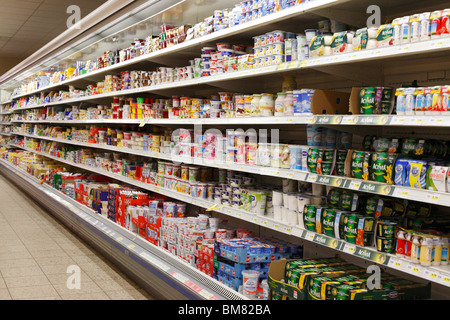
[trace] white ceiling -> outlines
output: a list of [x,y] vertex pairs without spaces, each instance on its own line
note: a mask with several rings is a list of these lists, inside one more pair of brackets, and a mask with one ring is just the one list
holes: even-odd
[[70,17],[72,13],[67,13],[67,8],[71,5],[77,5],[80,9],[82,18],[107,1],[105,0],[0,0],[0,74],[8,70],[63,32],[67,29],[67,21]]

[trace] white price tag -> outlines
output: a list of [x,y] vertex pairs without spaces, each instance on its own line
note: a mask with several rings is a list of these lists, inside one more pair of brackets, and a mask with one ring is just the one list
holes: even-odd
[[342,120],[342,124],[353,124],[356,122],[357,118],[354,116],[350,116],[346,115],[348,116],[344,116]]
[[439,280],[441,277],[438,273],[432,270],[425,270],[424,275],[432,281],[439,281]]
[[404,265],[402,261],[400,260],[395,258],[391,258],[389,261],[389,267],[396,268],[394,269],[402,270]]
[[177,272],[173,272],[171,275],[175,278],[179,280],[180,282],[185,283],[190,280],[186,277]]
[[434,202],[438,202],[440,199],[440,195],[438,194],[429,194],[428,196],[427,194],[427,199],[430,201]]
[[420,275],[421,275],[423,271],[422,272],[422,267],[413,263],[410,263],[408,266],[408,271],[413,274]]
[[308,124],[311,124],[315,122],[315,118],[313,115],[312,117],[308,117],[306,120],[307,125]]
[[404,125],[406,122],[406,118],[401,116],[394,116],[391,121],[391,124]]
[[140,257],[141,256],[149,261],[155,265],[156,265],[162,269],[163,270],[167,272],[170,268],[169,266],[156,260],[152,257],[147,254],[146,252],[144,252],[140,253]]
[[450,276],[446,275],[447,276],[442,276],[442,281],[441,279],[442,284],[447,285],[445,286],[450,286]]
[[361,186],[361,182],[359,181],[353,180],[355,181],[351,181],[350,186],[349,188],[355,190],[359,190],[360,186]]
[[444,123],[444,119],[441,117],[430,117],[430,120],[429,120],[431,124],[438,125],[442,125]]
[[210,300],[215,297],[214,295],[209,292],[202,289],[199,293],[201,295],[208,300]]
[[356,251],[356,246],[348,243],[346,243],[343,249],[343,251],[349,254],[354,254]]
[[315,234],[311,232],[307,232],[305,238],[307,240],[313,241],[314,239]]

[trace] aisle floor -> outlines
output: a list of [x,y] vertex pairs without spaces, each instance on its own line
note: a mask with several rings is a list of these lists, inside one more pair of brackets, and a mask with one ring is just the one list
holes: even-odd
[[[50,299],[63,300],[154,300],[146,292],[139,287],[113,264],[101,256],[91,247],[29,198],[0,174],[0,300],[46,300]],[[69,289],[66,283],[73,283],[69,267],[74,265],[80,267],[80,289]]]

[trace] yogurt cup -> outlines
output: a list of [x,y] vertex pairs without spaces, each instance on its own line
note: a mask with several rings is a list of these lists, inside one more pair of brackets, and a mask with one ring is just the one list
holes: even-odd
[[217,46],[217,50],[219,50],[230,49],[231,47],[229,43],[217,43],[216,46]]
[[260,278],[260,272],[256,270],[244,270],[242,271],[243,283],[243,288],[244,292],[253,293],[257,290],[258,286],[259,276]]
[[285,37],[286,33],[286,32],[278,30],[271,32],[272,36],[272,41],[273,43],[280,42],[284,42]]
[[283,42],[274,42],[274,43],[270,45],[271,49],[271,52],[268,54],[284,54],[284,50],[285,46]]

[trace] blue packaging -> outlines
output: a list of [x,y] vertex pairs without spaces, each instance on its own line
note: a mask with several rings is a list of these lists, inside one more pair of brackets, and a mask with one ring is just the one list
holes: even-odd
[[311,110],[311,106],[312,100],[314,93],[315,90],[313,89],[302,89],[302,99],[301,97],[302,103],[302,107],[303,113],[312,113]]
[[336,141],[338,132],[336,130],[329,128],[325,128],[322,138],[324,139],[323,144],[324,145],[327,147],[336,147]]
[[294,90],[293,93],[293,99],[294,115],[303,113],[302,96],[302,91],[300,90]]
[[422,189],[426,188],[426,174],[428,166],[426,161],[420,160],[407,160],[408,164],[407,163],[406,174],[404,185],[413,188]]
[[322,141],[322,137],[324,133],[324,128],[316,125],[307,125],[307,142],[308,146],[321,146]]
[[404,104],[405,96],[400,94],[400,95],[397,96],[396,105],[396,109],[397,113],[400,113],[405,111]]
[[300,146],[293,145],[289,145],[290,155],[290,169],[294,169],[301,170],[302,164],[301,162],[302,158],[302,150]]
[[404,186],[406,181],[407,174],[408,160],[406,159],[398,159],[395,164],[395,174],[394,183],[395,185]]
[[308,153],[309,148],[307,147],[302,147],[301,150],[301,168],[300,170],[305,171],[309,170],[308,169],[307,163]]

